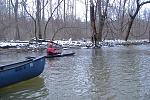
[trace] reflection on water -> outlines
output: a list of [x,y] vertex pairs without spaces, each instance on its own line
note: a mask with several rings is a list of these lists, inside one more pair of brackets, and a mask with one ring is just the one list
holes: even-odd
[[34,99],[32,98],[36,99],[40,99],[39,98],[44,96],[47,95],[48,91],[47,91],[45,87],[44,89],[44,82],[43,78],[39,77],[35,77],[37,78],[34,78],[30,80],[24,81],[17,84],[16,84],[6,87],[0,89],[0,100],[19,100]]
[[[107,48],[95,49],[78,49],[74,51],[76,52],[75,56],[52,58],[46,60],[46,63],[44,71],[41,75],[33,80],[22,83],[16,84],[16,86],[11,86],[4,89],[0,89],[0,99],[5,100],[14,99],[14,100],[18,99],[29,100],[27,99],[50,100],[150,100],[150,66],[149,68],[150,60],[150,46],[140,46],[118,47]],[[44,54],[42,53],[36,53],[31,52],[29,53],[19,53],[13,54],[17,56],[8,58],[9,55],[3,55],[0,58],[3,62],[7,62],[6,58],[7,59],[10,61],[13,59],[18,59],[19,55],[23,59],[25,55],[34,55],[36,56]],[[5,57],[5,60],[1,59]]]
[[38,51],[34,52],[29,50],[30,51],[22,51],[11,49],[1,49],[0,52],[0,66],[3,65],[16,62],[16,61],[20,61],[25,59],[25,57],[32,56],[36,57],[39,56],[43,55],[43,52],[36,52]]

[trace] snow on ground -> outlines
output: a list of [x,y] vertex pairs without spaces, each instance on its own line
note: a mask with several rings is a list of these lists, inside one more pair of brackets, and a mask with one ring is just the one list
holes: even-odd
[[7,47],[7,46],[11,47],[24,46],[28,45],[28,43],[22,43],[24,42],[20,43],[10,42],[0,42],[0,47]]
[[[0,42],[0,48],[8,48],[12,47],[21,48],[47,48],[47,46],[48,42],[32,42],[32,43],[28,41],[6,41],[8,42],[4,41],[6,42]],[[67,48],[76,48],[74,47],[86,48],[90,46],[92,46],[92,42],[88,40],[84,40],[74,41],[71,39],[67,40],[56,40],[52,42],[62,45],[62,47]],[[104,41],[99,43],[101,47],[102,46],[106,46],[111,47],[118,45],[140,45],[149,43],[149,40],[130,40],[126,41],[122,40],[104,40]]]
[[[150,41],[146,40],[127,40],[129,41],[121,40],[105,40],[99,43],[101,47],[102,46],[106,46],[111,47],[118,45],[137,45],[146,44]],[[70,40],[55,40],[54,42],[59,44],[63,46],[64,47],[78,47],[85,48],[91,46],[92,46],[92,42],[90,41],[80,41],[82,40],[77,41],[73,41],[69,39]]]

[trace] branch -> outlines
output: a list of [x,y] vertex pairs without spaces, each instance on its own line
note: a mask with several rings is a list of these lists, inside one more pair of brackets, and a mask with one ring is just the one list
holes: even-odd
[[43,8],[41,8],[39,12],[45,8],[48,3],[48,0],[47,1]]
[[14,9],[15,7],[15,6],[12,0],[10,0],[13,7]]
[[55,39],[56,33],[57,33],[63,29],[70,28],[74,29],[72,28],[79,29],[84,29],[86,28],[77,27],[65,26],[63,27],[61,27],[55,31],[53,35],[52,40],[53,42],[54,37]]
[[28,12],[25,5],[27,5],[24,0],[22,0],[23,4],[23,6],[28,15],[35,21],[36,21],[32,15]]
[[144,5],[145,4],[150,3],[150,1],[145,1],[147,2],[141,2],[143,3],[139,4],[140,7]]
[[[49,22],[57,8],[58,8],[63,1],[64,0],[61,0],[57,6],[56,6],[51,15],[48,19],[48,21],[46,23],[44,30],[44,35],[46,35],[46,30]],[[45,38],[46,38],[46,37],[45,36]]]
[[108,8],[109,0],[107,0],[106,3],[106,4],[105,8],[104,13],[105,18],[107,16],[107,12]]
[[22,4],[24,8],[27,13],[32,19],[34,21],[35,31],[34,29],[35,33],[34,33],[36,38],[37,38],[36,35],[36,19],[34,19],[34,18],[27,10],[25,5],[27,5],[24,0],[22,0],[23,3]]
[[63,0],[55,7],[55,8],[52,13],[50,17],[48,18],[48,22],[49,22],[53,15],[56,9],[59,7]]

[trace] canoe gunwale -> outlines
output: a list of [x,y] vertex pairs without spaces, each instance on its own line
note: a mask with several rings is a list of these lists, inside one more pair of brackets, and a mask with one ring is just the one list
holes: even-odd
[[50,58],[59,57],[72,56],[76,53],[73,52],[71,53],[67,53],[54,55],[47,55],[46,58]]
[[33,62],[36,60],[41,59],[46,56],[42,56],[44,57],[41,57],[33,59],[28,59],[24,61],[17,62],[12,64],[4,65],[0,66],[0,72],[13,69],[24,66]]

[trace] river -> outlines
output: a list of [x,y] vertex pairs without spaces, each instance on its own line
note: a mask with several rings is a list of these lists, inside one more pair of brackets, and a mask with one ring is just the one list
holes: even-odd
[[[142,45],[140,46],[131,46],[109,47],[105,47],[98,49],[76,49],[74,50],[76,54],[73,56],[53,58],[46,59],[45,69],[41,75],[35,78],[10,86],[0,89],[0,100],[150,100],[150,45]],[[19,60],[23,60],[25,56],[39,56],[45,53],[41,52],[12,51],[8,53],[6,52],[0,54],[0,63],[3,64],[7,62],[14,62]]]

